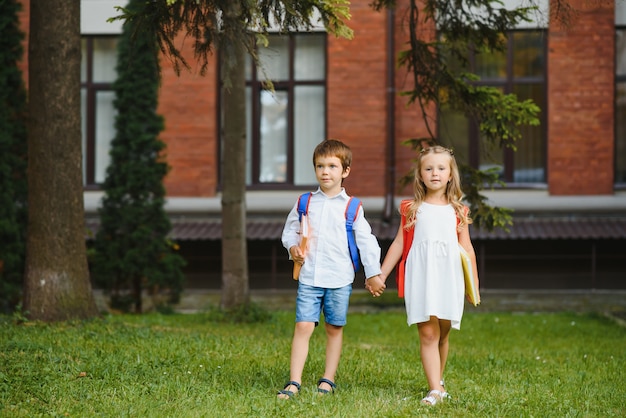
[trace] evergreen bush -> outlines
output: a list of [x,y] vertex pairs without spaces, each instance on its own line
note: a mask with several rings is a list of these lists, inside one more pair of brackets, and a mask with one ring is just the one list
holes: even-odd
[[22,41],[24,36],[19,27],[18,12],[22,6],[15,0],[0,1],[0,312],[11,312],[20,302],[24,269],[27,211],[27,180],[26,176],[27,154],[27,142],[25,118],[26,108],[26,91],[21,71],[17,65],[23,55]]
[[[163,179],[169,168],[163,157],[165,144],[157,137],[164,127],[163,118],[157,114],[159,75],[158,49],[154,35],[146,31],[136,31],[132,20],[124,24],[123,32],[118,45],[117,77],[114,87],[116,97],[114,104],[117,113],[115,125],[116,135],[111,144],[111,160],[103,187],[105,194],[99,213],[100,217],[100,227],[95,238],[93,258],[93,273],[96,286],[101,286],[111,296],[111,305],[122,310],[128,310],[133,303],[135,312],[142,312],[142,296],[145,290],[155,298],[154,304],[158,307],[177,302],[183,285],[182,268],[185,262],[177,252],[178,246],[167,237],[172,225],[164,210],[165,194]],[[132,11],[137,10],[145,3],[141,0],[131,0],[127,8]]]

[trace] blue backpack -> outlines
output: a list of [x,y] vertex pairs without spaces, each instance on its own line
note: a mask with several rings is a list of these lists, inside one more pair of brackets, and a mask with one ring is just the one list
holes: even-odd
[[[358,273],[360,266],[360,261],[358,249],[355,239],[353,226],[358,210],[361,205],[361,201],[355,197],[351,197],[346,207],[345,215],[346,221],[347,240],[354,271]],[[299,219],[301,222],[302,215],[308,213],[308,207],[310,200],[311,192],[308,192],[301,195],[298,200],[297,210],[299,215]]]

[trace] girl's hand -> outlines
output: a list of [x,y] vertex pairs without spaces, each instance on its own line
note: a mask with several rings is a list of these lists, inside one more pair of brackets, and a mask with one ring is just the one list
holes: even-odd
[[378,297],[382,295],[386,287],[385,282],[381,279],[380,275],[376,275],[371,277],[366,280],[365,284],[365,288],[371,293],[373,297]]

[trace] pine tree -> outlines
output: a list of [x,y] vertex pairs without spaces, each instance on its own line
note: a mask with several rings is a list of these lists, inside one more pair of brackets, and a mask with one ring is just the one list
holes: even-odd
[[[170,303],[176,302],[182,289],[183,279],[182,268],[184,262],[181,256],[175,252],[176,245],[166,238],[172,226],[164,210],[165,190],[162,181],[169,168],[162,155],[165,145],[158,137],[164,126],[163,118],[156,113],[158,98],[159,73],[158,48],[154,34],[144,31],[136,31],[133,22],[126,22],[118,46],[117,80],[114,84],[116,98],[114,103],[117,113],[115,125],[116,135],[111,144],[111,161],[103,188],[106,193],[99,213],[101,224],[96,236],[93,269],[96,284],[110,292],[112,305],[123,307],[124,301],[134,303],[134,312],[142,312],[142,294],[145,289],[154,294],[167,295]],[[130,0],[128,10],[137,10],[144,6],[144,0]]]
[[224,98],[224,146],[221,160],[222,184],[222,292],[220,306],[225,311],[237,310],[250,304],[246,232],[245,179],[245,156],[247,139],[245,135],[245,108],[244,49],[256,60],[255,45],[259,42],[265,42],[270,31],[278,27],[282,31],[299,28],[305,31],[322,22],[329,32],[339,36],[351,38],[353,33],[343,21],[349,19],[349,0],[336,0],[330,3],[324,0],[304,1],[271,1],[251,2],[199,0],[170,0],[145,2],[145,7],[138,12],[126,9],[118,19],[136,22],[141,31],[153,33],[162,49],[172,60],[177,71],[189,65],[174,42],[175,36],[184,35],[192,38],[195,56],[200,64],[201,74],[206,70],[213,49],[220,50],[222,68],[221,73]]
[[0,311],[10,312],[19,302],[24,272],[27,188],[26,171],[27,140],[25,122],[26,94],[22,74],[17,65],[23,54],[21,43],[23,35],[19,28],[18,12],[21,6],[16,0],[0,1]]

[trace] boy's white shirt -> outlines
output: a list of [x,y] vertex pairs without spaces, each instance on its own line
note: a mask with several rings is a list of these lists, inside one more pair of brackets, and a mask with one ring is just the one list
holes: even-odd
[[[351,284],[354,280],[355,275],[349,251],[347,239],[345,212],[347,204],[350,198],[343,187],[339,194],[333,197],[328,197],[318,188],[311,196],[308,209],[309,229],[308,247],[299,278],[300,283],[323,288],[338,288]],[[364,215],[363,207],[360,207],[353,225],[356,243],[359,250],[366,278],[381,274],[380,263],[381,250],[376,238],[371,231],[371,227]],[[282,242],[289,254],[289,248],[300,243],[300,225],[296,202],[288,216],[282,234]]]

